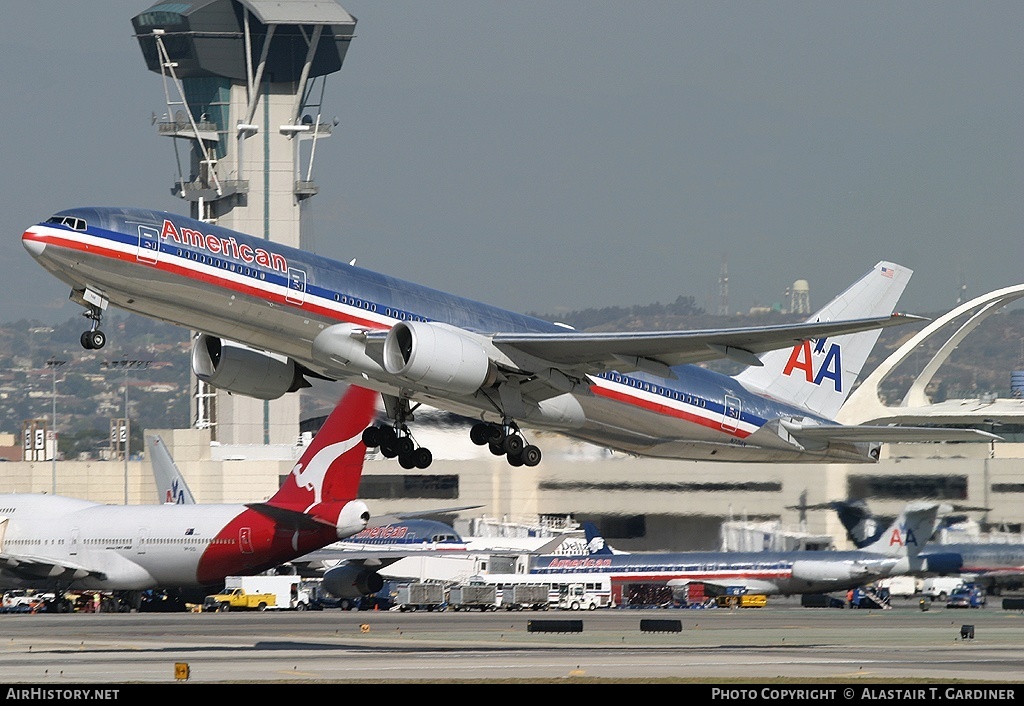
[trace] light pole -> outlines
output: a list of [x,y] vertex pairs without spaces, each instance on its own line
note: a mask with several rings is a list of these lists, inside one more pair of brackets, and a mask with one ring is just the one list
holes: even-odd
[[120,368],[124,370],[124,418],[125,422],[124,433],[125,434],[123,455],[124,463],[124,504],[128,505],[128,460],[130,444],[130,423],[128,407],[128,371],[133,368],[140,369],[148,368],[153,360],[129,360],[126,356],[119,361],[105,361],[102,365],[110,369]]
[[58,368],[64,365],[68,361],[54,359],[52,356],[45,364],[51,369],[52,375],[52,421],[51,432],[53,439],[52,462],[52,495],[56,495],[56,468],[58,448],[57,422],[56,413],[56,377]]

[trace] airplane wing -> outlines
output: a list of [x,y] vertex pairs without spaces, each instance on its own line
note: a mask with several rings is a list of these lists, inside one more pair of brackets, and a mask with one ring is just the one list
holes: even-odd
[[[555,369],[572,376],[616,370],[622,371],[643,370],[664,377],[675,378],[669,366],[729,358],[748,365],[761,366],[758,354],[795,345],[805,340],[825,338],[928,320],[914,315],[894,314],[885,316],[835,321],[684,331],[610,332],[520,333],[479,333],[488,337],[491,343],[523,371]],[[382,360],[387,331],[360,331],[352,333],[365,341],[367,355],[376,360]]]
[[876,425],[807,425],[781,420],[779,425],[798,441],[814,444],[824,444],[832,441],[894,443],[911,442],[967,441],[976,442],[981,440],[1002,441],[1003,437],[977,429],[969,429]]
[[582,372],[600,372],[610,369],[623,369],[624,364],[654,372],[645,363],[653,367],[696,363],[729,357],[750,365],[760,365],[757,354],[791,346],[805,340],[830,337],[928,320],[914,315],[894,314],[887,316],[837,321],[686,331],[677,331],[586,333],[499,333],[492,337],[493,344],[515,360],[517,352],[545,361],[563,370],[572,369]]
[[82,565],[64,561],[58,561],[51,557],[43,557],[34,555],[3,552],[0,556],[0,573],[16,578],[27,579],[42,579],[49,578],[65,580],[80,579],[91,575],[101,579],[106,579],[105,573]]

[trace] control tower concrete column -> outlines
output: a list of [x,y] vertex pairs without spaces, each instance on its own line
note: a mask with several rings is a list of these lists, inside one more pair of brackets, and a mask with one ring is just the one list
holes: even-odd
[[[153,115],[159,134],[172,138],[178,176],[171,191],[190,204],[190,216],[294,247],[303,247],[310,234],[310,202],[318,190],[312,174],[319,141],[331,136],[336,123],[322,116],[325,77],[341,69],[357,21],[333,0],[195,0],[154,5],[131,20],[148,69],[163,76],[166,104],[162,116]],[[269,402],[213,390],[193,377],[192,425],[211,428],[213,439],[223,444],[292,444],[299,436],[300,409],[298,392]]]

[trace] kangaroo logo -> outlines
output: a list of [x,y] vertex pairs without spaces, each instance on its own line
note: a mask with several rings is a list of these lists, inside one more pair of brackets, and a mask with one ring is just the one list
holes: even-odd
[[354,447],[362,440],[358,435],[347,440],[326,446],[316,453],[304,468],[301,461],[294,466],[292,472],[297,486],[313,492],[315,500],[307,507],[307,511],[314,506],[322,502],[323,485],[331,464]]

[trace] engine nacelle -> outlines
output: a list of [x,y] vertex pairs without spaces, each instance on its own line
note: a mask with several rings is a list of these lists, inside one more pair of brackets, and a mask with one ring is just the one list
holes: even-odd
[[362,501],[355,500],[347,502],[339,514],[336,524],[337,538],[345,539],[361,532],[368,526],[371,515],[368,506]]
[[383,351],[384,367],[388,373],[425,387],[460,394],[472,394],[483,386],[494,382],[496,371],[482,340],[465,331],[442,324],[423,322],[402,321],[394,325],[385,339]]
[[289,359],[255,350],[244,345],[204,334],[200,334],[194,341],[191,356],[192,369],[197,378],[215,387],[236,393],[264,400],[277,399],[286,393],[310,386],[294,362]]
[[343,565],[328,570],[324,573],[321,586],[330,596],[341,599],[352,599],[378,592],[382,589],[384,582],[383,578],[376,572],[359,566],[349,565]]
[[868,577],[875,574],[868,565],[846,561],[797,560],[792,564],[792,575],[794,579],[803,580],[814,583],[833,582],[844,582]]

